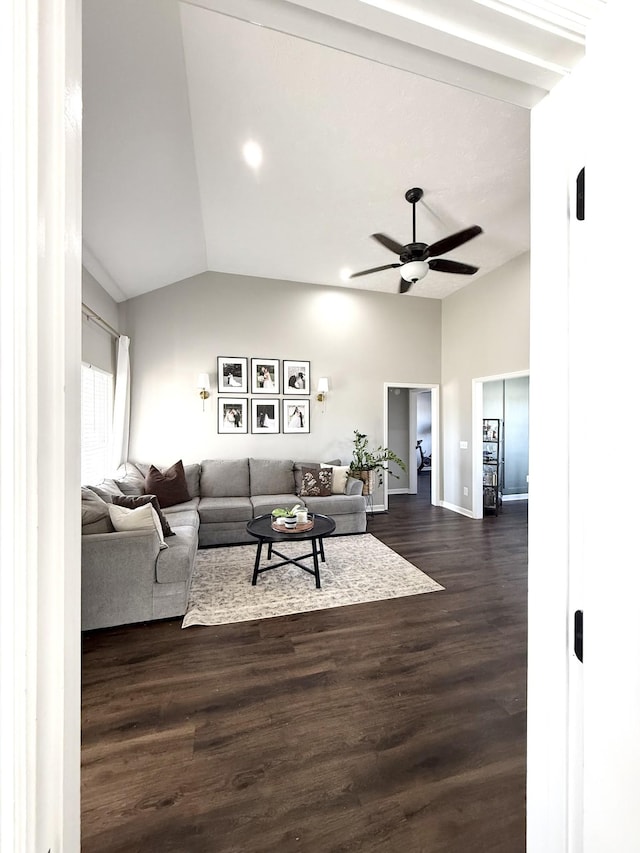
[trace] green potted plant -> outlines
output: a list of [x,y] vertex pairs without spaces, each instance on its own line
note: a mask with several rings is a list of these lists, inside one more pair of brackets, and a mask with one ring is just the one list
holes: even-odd
[[287,528],[294,528],[297,523],[297,514],[301,508],[301,504],[297,504],[290,509],[284,508],[277,508],[272,511],[272,520],[277,521],[278,518],[284,518],[284,526]]
[[363,481],[363,494],[368,495],[374,490],[376,476],[378,487],[383,484],[383,472],[387,471],[392,476],[398,478],[398,475],[389,469],[389,462],[395,462],[405,473],[407,469],[403,460],[396,455],[391,449],[380,446],[370,450],[367,435],[361,433],[356,428],[355,433],[353,456],[349,468],[350,475]]

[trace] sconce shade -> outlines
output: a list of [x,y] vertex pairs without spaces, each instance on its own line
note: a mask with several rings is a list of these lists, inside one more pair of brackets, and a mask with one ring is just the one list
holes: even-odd
[[317,392],[319,394],[324,394],[328,393],[329,388],[328,379],[327,377],[322,377],[318,379]]
[[210,379],[208,373],[199,373],[197,379],[197,388],[201,390],[210,391]]

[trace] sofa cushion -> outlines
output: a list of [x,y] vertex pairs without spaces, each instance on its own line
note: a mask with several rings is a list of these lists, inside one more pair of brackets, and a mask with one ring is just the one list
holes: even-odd
[[285,460],[259,459],[251,458],[249,461],[251,496],[291,493],[295,491],[295,482],[293,470],[294,466],[293,460]]
[[161,584],[165,583],[188,582],[191,574],[198,545],[198,534],[196,529],[190,526],[174,527],[175,536],[167,543],[168,547],[159,553],[156,560],[156,581]]
[[213,460],[205,460],[201,463],[200,486],[200,497],[213,497],[217,498],[230,497],[249,497],[250,493],[249,472],[248,458],[230,460],[217,459]]
[[173,531],[176,527],[183,526],[188,526],[198,529],[200,521],[198,512],[196,507],[190,505],[191,501],[189,504],[181,504],[164,510],[168,521],[169,521]]
[[168,522],[166,517],[160,507],[158,499],[156,495],[113,495],[110,503],[119,506],[123,506],[131,509],[151,503],[159,518],[162,527],[162,531],[165,538],[174,535]]
[[270,514],[275,508],[291,508],[297,504],[304,506],[305,501],[301,500],[299,497],[292,493],[285,494],[252,496],[251,501],[253,508],[253,516],[255,517],[266,514]]
[[115,482],[123,494],[132,495],[142,495],[145,491],[145,477],[141,470],[132,462],[124,462],[119,467],[114,478]]
[[201,523],[240,522],[248,522],[253,516],[253,510],[251,500],[247,497],[201,497],[198,509]]
[[345,494],[348,478],[349,466],[345,466],[333,465],[329,463],[321,463],[321,468],[327,468],[331,467],[333,472],[332,481],[332,486],[331,490],[332,494]]
[[171,525],[173,525],[173,515],[176,513],[183,513],[188,511],[197,513],[200,500],[199,498],[193,498],[188,501],[163,508],[163,511]]
[[182,461],[178,460],[175,464],[163,470],[158,469],[155,465],[151,465],[144,481],[146,494],[153,494],[157,496],[161,508],[189,501],[190,497]]
[[158,516],[150,503],[133,509],[111,504],[108,505],[109,513],[112,523],[116,531],[125,531],[155,529],[159,540],[160,548],[165,549],[168,547],[164,539],[162,532],[162,527]]
[[363,513],[366,511],[366,502],[364,497],[357,495],[331,495],[327,497],[305,497],[304,501],[307,507],[310,512],[315,512],[333,517],[346,514]]
[[302,497],[312,496],[321,497],[326,497],[332,495],[333,467],[315,468],[310,468],[304,467],[302,470],[302,482],[299,494]]

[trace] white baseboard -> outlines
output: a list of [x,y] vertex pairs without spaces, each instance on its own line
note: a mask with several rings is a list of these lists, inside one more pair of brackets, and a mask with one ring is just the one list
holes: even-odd
[[380,503],[380,505],[367,506],[366,511],[368,516],[378,513],[382,513],[387,511],[384,505]]
[[444,501],[440,504],[444,508],[470,518],[474,518],[472,511],[463,507]]

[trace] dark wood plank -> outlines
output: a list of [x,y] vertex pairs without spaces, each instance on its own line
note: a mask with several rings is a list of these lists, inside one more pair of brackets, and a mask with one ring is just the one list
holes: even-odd
[[421,475],[419,496],[391,496],[389,513],[371,518],[368,530],[445,586],[443,592],[234,625],[181,629],[180,619],[95,632],[83,638],[82,840],[84,853],[210,853],[378,851],[412,853],[518,853],[525,850],[526,502],[506,503],[500,516],[474,521],[429,504],[428,477]]

